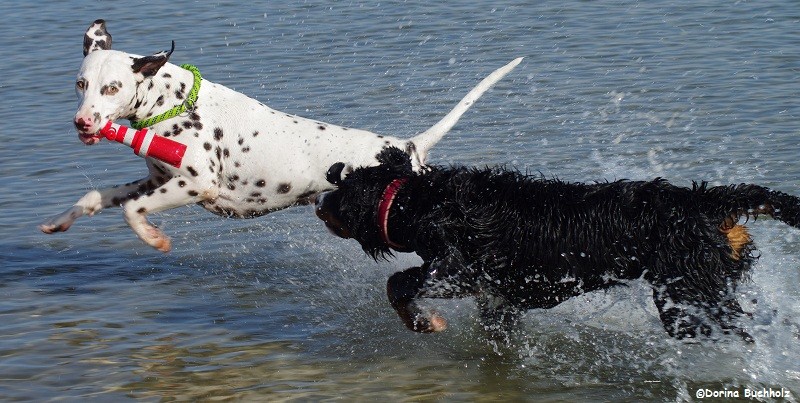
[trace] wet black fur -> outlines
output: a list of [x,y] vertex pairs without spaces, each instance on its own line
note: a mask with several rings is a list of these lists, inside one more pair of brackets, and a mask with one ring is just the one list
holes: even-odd
[[481,303],[484,317],[501,325],[513,324],[521,310],[552,307],[576,295],[617,285],[624,280],[643,278],[652,285],[654,299],[666,331],[675,338],[709,336],[717,329],[753,341],[735,322],[744,313],[734,295],[738,284],[744,280],[753,262],[753,245],[748,242],[736,256],[721,227],[728,221],[730,227],[741,216],[768,214],[795,227],[800,226],[800,198],[751,184],[709,187],[704,182],[689,188],[675,186],[662,179],[585,184],[530,177],[504,168],[435,168],[423,173],[413,173],[408,156],[398,149],[387,149],[378,156],[382,165],[355,170],[343,180],[338,180],[341,166],[332,165],[329,177],[339,188],[318,200],[317,212],[334,232],[356,239],[373,258],[391,256],[391,250],[382,240],[376,223],[378,203],[387,185],[395,178],[409,178],[397,194],[389,218],[389,238],[404,247],[402,251],[417,252],[425,264],[394,274],[388,282],[389,300],[409,328],[419,331],[432,331],[430,320],[435,314],[421,310],[414,300],[427,297],[446,298],[488,295],[499,298],[500,304]]

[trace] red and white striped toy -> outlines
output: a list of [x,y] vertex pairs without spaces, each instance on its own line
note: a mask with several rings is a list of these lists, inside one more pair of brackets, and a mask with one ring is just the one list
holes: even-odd
[[136,131],[134,129],[108,121],[99,132],[107,139],[115,141],[126,145],[133,148],[134,153],[143,158],[148,157],[156,159],[171,165],[179,169],[186,149],[186,145],[173,140],[168,139],[151,132],[146,128]]

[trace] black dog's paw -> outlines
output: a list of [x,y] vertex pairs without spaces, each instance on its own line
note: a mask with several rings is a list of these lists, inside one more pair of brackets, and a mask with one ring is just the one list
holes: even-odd
[[[437,333],[447,329],[447,321],[435,312],[425,313],[416,308],[407,310],[408,314],[406,315],[398,311],[398,314],[408,328],[416,332],[423,333]],[[415,314],[411,315],[411,310],[417,310]]]
[[426,312],[422,310],[413,302],[395,308],[399,316],[408,329],[421,333],[434,333],[444,331],[447,327],[447,321],[435,312]]
[[426,311],[419,308],[414,301],[408,303],[399,305],[394,305],[396,312],[407,328],[413,331],[421,333],[434,333],[443,331],[447,328],[447,324],[446,320],[435,312],[431,311]]
[[411,330],[416,332],[425,333],[441,332],[446,329],[447,325],[446,320],[434,312],[422,309],[418,306],[415,300],[425,285],[426,271],[419,267],[413,267],[404,271],[393,274],[387,282],[387,295],[390,303],[406,326]]

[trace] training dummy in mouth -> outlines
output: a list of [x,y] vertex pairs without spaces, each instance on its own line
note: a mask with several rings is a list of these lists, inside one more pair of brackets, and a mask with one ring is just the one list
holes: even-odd
[[147,157],[153,158],[171,165],[177,168],[180,167],[186,149],[186,145],[166,138],[158,135],[145,128],[137,130],[108,121],[103,126],[100,130],[100,134],[109,140],[115,141],[127,145],[133,149],[134,153],[144,158]]

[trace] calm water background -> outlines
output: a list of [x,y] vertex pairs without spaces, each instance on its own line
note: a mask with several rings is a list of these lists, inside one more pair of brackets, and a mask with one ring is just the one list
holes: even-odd
[[663,176],[680,185],[703,179],[716,184],[755,182],[800,195],[800,4],[794,1],[700,2],[520,2],[478,1],[457,5],[401,2],[254,4],[240,2],[160,3],[79,1],[47,3],[11,1],[0,4],[0,170],[2,177],[0,232],[0,400],[221,398],[285,400],[361,399],[486,401],[503,400],[692,400],[698,388],[744,392],[744,388],[785,388],[800,396],[800,231],[766,219],[752,226],[762,256],[739,296],[756,315],[748,324],[757,342],[748,347],[735,340],[689,344],[666,339],[647,287],[642,284],[577,298],[549,311],[531,311],[509,345],[494,346],[483,338],[472,300],[435,302],[451,322],[445,333],[421,336],[405,330],[385,300],[383,286],[390,273],[419,262],[414,254],[376,264],[354,242],[331,237],[306,206],[251,220],[224,220],[193,206],[158,214],[152,220],[173,237],[173,251],[165,255],[142,245],[125,224],[118,208],[81,220],[67,233],[46,237],[35,225],[66,208],[91,188],[127,182],[146,173],[142,161],[120,145],[82,146],[70,124],[76,105],[73,83],[80,62],[82,34],[94,18],[107,18],[115,49],[146,55],[178,44],[172,62],[197,64],[205,77],[248,94],[277,109],[338,124],[402,136],[422,131],[441,117],[485,74],[516,57],[527,56],[523,63],[478,102],[434,150],[431,162],[443,164],[506,164],[572,181]]

